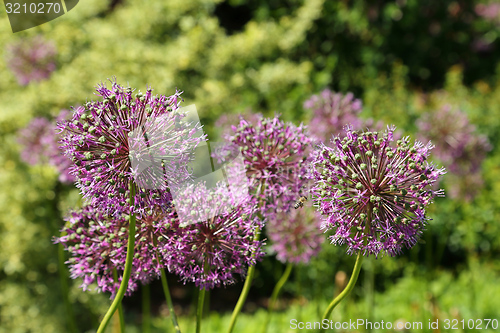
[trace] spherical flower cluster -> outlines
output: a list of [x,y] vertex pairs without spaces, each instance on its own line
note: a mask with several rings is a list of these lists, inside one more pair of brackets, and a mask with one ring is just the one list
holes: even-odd
[[332,140],[333,148],[322,145],[316,153],[312,164],[311,175],[315,182],[312,188],[313,201],[322,215],[326,216],[323,225],[324,229],[333,230],[334,234],[329,238],[334,245],[347,244],[347,252],[351,254],[361,252],[365,255],[372,254],[378,255],[386,253],[392,256],[399,254],[403,246],[410,248],[417,242],[428,221],[424,210],[436,195],[442,195],[442,191],[434,191],[430,188],[445,172],[428,163],[427,159],[433,146],[429,143],[425,145],[419,142],[410,145],[408,136],[397,141],[397,148],[392,145],[394,128],[390,128],[383,134],[375,132],[359,132],[346,128],[347,135],[343,138],[337,136]]
[[451,178],[449,179],[450,195],[455,198],[462,198],[469,200],[473,198],[482,184],[482,178],[480,172],[480,166],[486,155],[491,148],[486,136],[477,134],[475,126],[470,123],[466,114],[459,110],[455,109],[448,105],[446,105],[433,113],[424,114],[417,123],[419,130],[419,137],[423,140],[430,140],[436,144],[436,148],[434,154],[445,166],[450,173]]
[[259,118],[255,126],[242,118],[238,126],[231,126],[234,134],[227,139],[240,150],[245,162],[247,173],[250,183],[250,192],[261,201],[262,212],[267,215],[280,210],[287,211],[294,202],[306,181],[306,162],[309,148],[314,141],[306,132],[305,126],[301,125],[297,127],[292,124],[286,124],[277,117],[271,118]]
[[224,138],[231,134],[231,126],[236,123],[239,123],[242,118],[248,122],[253,125],[257,124],[258,120],[262,118],[262,114],[258,113],[254,113],[249,110],[243,114],[234,114],[230,113],[226,114],[222,114],[214,123],[214,128],[219,131],[219,137]]
[[58,141],[60,137],[56,132],[56,122],[65,120],[69,115],[69,110],[62,110],[57,117],[55,122],[51,122],[47,118],[39,117],[35,118],[24,128],[19,131],[18,136],[18,141],[25,147],[21,153],[21,158],[26,162],[32,165],[40,163],[48,163],[56,168],[59,173],[59,180],[63,183],[71,183],[75,181],[75,177],[69,173],[70,171],[71,162],[67,157],[62,154],[58,148]]
[[362,110],[362,103],[360,99],[355,99],[352,93],[343,94],[334,92],[328,89],[324,89],[319,95],[314,95],[304,103],[304,108],[312,111],[312,116],[309,127],[311,133],[323,141],[329,140],[332,136],[342,132],[343,127],[349,123],[355,129],[362,129],[363,125],[363,120],[359,118],[359,114]]
[[475,9],[476,14],[490,21],[497,22],[497,24],[500,20],[500,4],[495,2],[491,2],[493,3],[486,4],[480,3],[481,4],[476,4]]
[[[70,254],[68,262],[72,279],[83,278],[81,286],[86,291],[92,283],[97,283],[97,291],[111,292],[113,297],[119,287],[125,265],[128,236],[128,225],[129,215],[112,216],[106,215],[96,208],[85,206],[82,210],[73,212],[66,218],[67,224],[62,230],[66,235],[54,239],[56,243],[62,243]],[[164,244],[165,237],[160,236],[168,233],[168,218],[162,210],[154,209],[144,213],[137,221],[135,248],[131,276],[126,294],[130,295],[137,287],[137,282],[146,283],[160,276],[160,265],[158,261],[159,250]],[[115,269],[119,280],[114,281],[114,271]]]
[[262,242],[254,240],[255,233],[261,226],[261,221],[256,214],[256,203],[248,194],[240,193],[231,193],[225,184],[220,183],[213,189],[207,188],[204,182],[187,186],[175,199],[175,211],[170,212],[170,232],[166,235],[169,244],[163,253],[164,257],[168,259],[169,270],[177,274],[185,282],[193,282],[201,289],[230,284],[235,281],[235,274],[245,276],[247,267],[253,265],[263,257]]
[[72,115],[70,110],[63,109],[56,118],[54,123],[52,123],[51,128],[51,132],[52,138],[48,154],[49,158],[49,164],[54,166],[59,172],[59,181],[63,183],[73,183],[76,181],[76,177],[70,173],[70,168],[72,165],[72,161],[68,157],[63,154],[59,148],[59,142],[62,133],[57,133],[57,124],[70,119]]
[[147,208],[153,206],[167,207],[171,199],[170,187],[177,186],[191,176],[187,165],[193,158],[193,151],[200,141],[204,140],[204,135],[199,136],[200,124],[192,124],[184,121],[185,115],[178,110],[179,92],[171,96],[153,96],[152,89],[148,88],[146,93],[138,92],[134,94],[131,88],[125,88],[113,81],[110,90],[104,85],[97,86],[97,95],[103,97],[102,101],[89,102],[83,107],[76,108],[70,121],[59,123],[58,127],[63,133],[61,148],[74,164],[70,170],[77,178],[77,186],[90,204],[114,211],[129,204],[129,184],[136,186],[135,211],[141,213]]
[[302,263],[308,263],[310,259],[318,254],[324,240],[324,236],[320,229],[321,225],[321,220],[319,214],[308,209],[294,209],[288,212],[284,212],[277,214],[276,218],[269,221],[266,225],[267,233],[271,242],[271,248],[277,255],[277,259],[284,263],[287,262],[295,264]]
[[28,164],[35,165],[44,162],[43,159],[45,158],[50,146],[52,139],[50,135],[51,130],[50,130],[52,123],[47,118],[41,117],[36,117],[24,128],[18,132],[18,142],[25,147],[24,148],[20,155],[23,160]]
[[45,41],[43,37],[39,35],[33,38],[21,40],[14,44],[7,46],[7,67],[14,73],[20,85],[26,85],[31,81],[41,81],[48,78],[52,72],[56,69],[56,49],[54,43]]

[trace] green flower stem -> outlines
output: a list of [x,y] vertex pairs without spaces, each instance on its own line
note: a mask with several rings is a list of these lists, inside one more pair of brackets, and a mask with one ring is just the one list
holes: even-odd
[[177,318],[174,311],[174,308],[169,289],[166,277],[165,269],[161,268],[161,277],[162,285],[165,297],[170,314],[173,325],[176,333],[181,333],[179,324],[178,323]]
[[[205,287],[200,290],[199,291],[198,296],[198,300],[196,322],[196,333],[200,333],[201,331],[201,325],[202,319],[205,300],[206,289]],[[209,262],[208,257],[205,257],[204,266],[204,275],[208,275],[210,271],[210,266]]]
[[[343,291],[330,303],[325,312],[322,319],[323,320],[328,318],[335,307],[351,292],[355,285],[359,275],[364,257],[359,250],[356,260],[353,272],[347,285]],[[372,204],[368,202],[367,211],[367,216],[365,224],[365,232],[370,234],[371,228],[371,224],[373,208]],[[320,332],[324,332],[324,328],[321,328]]]
[[[229,326],[228,333],[232,332],[236,323],[237,318],[242,309],[248,295],[253,279],[255,272],[255,268],[256,264],[249,267],[243,288],[239,298],[235,307],[232,314]],[[259,192],[261,196],[258,206],[262,207],[264,203],[264,199],[263,194],[265,190],[265,184],[262,184]],[[254,241],[260,241],[260,228],[256,226],[254,237]]]
[[[133,258],[134,252],[135,240],[136,218],[135,213],[131,213],[129,221],[129,230],[127,250],[126,259],[122,280],[119,288],[113,301],[111,305],[100,324],[97,333],[104,333],[107,326],[112,316],[117,309],[122,300],[127,289],[129,280],[131,275]],[[135,184],[130,180],[130,206],[134,207],[135,203]]]
[[267,313],[266,318],[263,329],[263,333],[265,333],[267,330],[268,325],[278,297],[281,290],[287,281],[290,275],[293,268],[293,265],[290,263],[288,263],[280,279],[277,283],[272,293],[269,304]]
[[150,301],[150,288],[149,284],[144,284],[146,285],[142,285],[142,332],[145,333],[150,333],[151,331],[151,322]]
[[205,291],[205,297],[203,311],[205,313],[209,313],[210,309],[210,305],[211,289],[210,291],[209,289]]
[[[65,262],[64,245],[60,242],[58,245],[59,272],[62,294],[66,312],[66,318],[69,329],[69,332],[75,333],[78,332],[74,314],[73,307],[69,299],[69,289],[67,273],[66,268],[64,262]],[[66,232],[62,232],[61,237],[67,234]]]
[[[161,280],[164,293],[164,294],[170,314],[173,325],[176,333],[181,333],[179,324],[178,323],[173,304],[166,277],[166,273],[163,267],[160,266],[161,276]],[[160,265],[161,262],[160,256],[158,250],[156,250],[157,261]],[[157,244],[156,238],[153,237],[153,243],[156,248]]]
[[[330,315],[333,309],[351,292],[355,285],[359,275],[361,269],[362,263],[364,257],[360,251],[357,256],[353,272],[349,281],[345,289],[330,303],[323,316],[322,320],[327,319]],[[324,332],[323,327],[319,332]]]
[[[118,312],[120,328],[120,332],[123,333],[124,333],[125,325],[123,312],[123,308],[121,302],[120,302],[118,306]],[[113,277],[115,282],[119,281],[118,280],[118,277],[116,268],[114,268],[113,271]]]
[[120,302],[118,306],[118,316],[120,327],[120,333],[124,333],[125,331],[125,325],[123,309],[121,302]]
[[[254,277],[256,264],[249,267],[247,276],[241,293],[237,303],[233,311],[230,322],[228,331],[226,332],[231,333],[233,330],[238,316],[241,311],[250,290],[251,285]],[[259,241],[260,237],[260,228],[257,227],[255,232],[254,241]]]
[[203,312],[204,303],[205,297],[205,293],[206,289],[204,288],[200,290],[199,289],[198,301],[197,310],[196,329],[196,333],[200,333],[201,331],[201,324]]
[[[374,261],[369,258],[369,260],[365,262],[365,279],[364,283],[365,287],[365,296],[367,307],[366,317],[368,321],[372,322],[374,315],[374,290],[375,272]],[[372,327],[368,327],[367,332],[371,332],[373,331]]]

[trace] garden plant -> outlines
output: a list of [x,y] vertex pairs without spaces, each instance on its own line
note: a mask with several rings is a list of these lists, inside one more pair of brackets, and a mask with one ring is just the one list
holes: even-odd
[[271,1],[217,0],[169,1],[87,0],[50,22],[13,34],[6,14],[0,14],[0,187],[0,332],[198,332],[493,332],[500,330],[500,222],[500,152],[498,148],[500,128],[500,6],[493,1],[323,1]]

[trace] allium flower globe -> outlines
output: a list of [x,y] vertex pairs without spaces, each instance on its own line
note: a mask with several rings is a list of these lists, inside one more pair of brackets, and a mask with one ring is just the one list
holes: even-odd
[[314,140],[307,134],[305,126],[301,125],[297,127],[292,124],[286,124],[277,117],[271,118],[265,118],[259,117],[257,124],[253,125],[242,118],[238,126],[232,126],[234,135],[227,137],[240,150],[245,162],[247,173],[250,183],[250,192],[264,202],[262,206],[262,212],[266,215],[279,211],[285,211],[290,209],[305,183],[307,171],[306,164],[309,149]]
[[322,145],[316,153],[312,164],[311,173],[315,183],[311,190],[314,203],[325,217],[323,228],[334,232],[330,239],[334,245],[346,244],[348,254],[361,253],[365,255],[373,254],[377,256],[385,253],[394,256],[400,253],[403,247],[411,248],[418,240],[427,223],[428,219],[425,214],[425,207],[430,204],[435,196],[443,195],[443,191],[433,191],[432,186],[445,171],[427,162],[430,151],[433,147],[430,141],[427,145],[417,142],[411,145],[408,137],[398,140],[396,146],[391,145],[394,129],[389,127],[385,133],[371,132],[358,132],[347,127],[345,137],[336,136],[332,141],[332,148]]
[[6,47],[7,51],[7,66],[15,75],[20,85],[26,85],[32,81],[41,81],[48,78],[56,68],[56,59],[57,51],[53,42],[47,41],[40,35],[39,35],[29,39],[24,39],[17,42]]
[[205,138],[200,133],[201,125],[183,122],[184,114],[178,112],[179,92],[171,96],[154,96],[150,87],[145,94],[140,92],[133,94],[132,88],[125,88],[113,81],[110,90],[104,85],[97,86],[97,94],[104,100],[85,103],[85,107],[75,109],[71,121],[59,123],[59,128],[63,133],[61,148],[74,164],[70,171],[77,177],[77,186],[91,205],[98,205],[111,211],[118,210],[129,203],[129,184],[136,186],[135,211],[139,213],[152,206],[167,208],[171,200],[170,187],[176,186],[190,177],[189,163],[193,158],[194,148]]
[[245,111],[245,113],[241,114],[235,114],[231,113],[223,114],[216,120],[213,127],[219,131],[219,137],[223,138],[228,136],[232,133],[231,126],[235,123],[240,123],[241,119],[245,119],[249,123],[253,125],[257,124],[258,120],[262,118],[262,114],[258,113],[253,113],[250,109]]
[[[431,140],[436,143],[436,147],[434,155],[442,161],[450,172],[460,172],[461,166],[465,159],[470,165],[470,169],[466,172],[475,172],[480,165],[487,151],[491,149],[486,137],[476,134],[476,129],[474,125],[470,123],[467,115],[463,112],[457,109],[453,109],[450,105],[446,105],[432,113],[426,113],[417,121],[417,125],[420,131],[419,137],[423,140]],[[473,154],[476,156],[468,156]]]
[[[246,275],[247,267],[254,265],[263,257],[262,242],[254,240],[256,229],[261,227],[261,222],[256,213],[256,203],[248,194],[238,193],[231,193],[223,182],[219,184],[213,189],[207,188],[204,182],[188,185],[182,193],[175,199],[183,205],[175,204],[175,211],[170,212],[170,231],[166,236],[169,244],[163,253],[164,257],[168,259],[169,270],[177,274],[185,282],[194,282],[200,289],[205,288],[211,289],[217,286],[232,284],[235,280],[235,274]],[[183,222],[179,217],[179,213],[184,216]]]
[[282,212],[277,215],[275,219],[271,219],[266,225],[272,249],[276,254],[277,259],[283,262],[287,262],[296,264],[301,263],[308,263],[310,259],[318,254],[324,241],[324,236],[320,229],[321,225],[321,220],[319,213],[303,209],[293,209],[288,212]]
[[48,163],[56,168],[59,173],[59,181],[63,183],[73,183],[75,178],[70,172],[71,161],[58,149],[58,143],[60,136],[56,132],[56,122],[61,122],[68,118],[70,112],[67,110],[62,110],[54,122],[42,117],[34,118],[27,126],[19,131],[18,136],[18,142],[25,146],[21,154],[21,158],[26,162],[33,165],[40,163]]
[[343,127],[349,124],[356,129],[361,129],[363,126],[363,121],[359,116],[362,110],[362,103],[360,99],[356,99],[352,93],[343,94],[334,92],[328,89],[324,89],[320,94],[311,96],[304,104],[304,108],[312,111],[312,118],[309,125],[309,131],[321,140],[329,140],[334,135],[342,131]]
[[[72,279],[83,278],[81,286],[84,290],[88,290],[92,283],[97,283],[97,291],[111,292],[113,298],[120,285],[125,264],[128,235],[128,221],[129,215],[110,216],[91,206],[85,206],[82,210],[73,212],[66,218],[67,223],[62,231],[67,234],[54,239],[56,243],[62,243],[70,254],[68,262]],[[160,276],[160,268],[166,266],[157,260],[157,255],[165,244],[163,235],[168,232],[169,220],[165,212],[158,209],[152,209],[137,220],[137,225],[134,258],[132,264],[132,271],[126,295],[130,295],[137,287],[138,282],[147,283]],[[113,272],[116,268],[120,281],[114,281]]]
[[474,125],[470,123],[467,114],[457,109],[453,109],[450,105],[446,105],[432,113],[425,113],[417,123],[417,125],[420,131],[419,136],[422,140],[430,140],[436,144],[434,155],[440,160],[450,173],[446,178],[448,193],[452,198],[462,198],[466,200],[471,200],[478,192],[483,184],[481,172],[481,164],[486,156],[487,152],[491,150],[491,146],[486,136],[478,133]]
[[47,118],[37,117],[32,119],[30,123],[24,128],[19,131],[18,136],[18,142],[25,147],[20,153],[22,160],[29,164],[34,165],[42,162],[48,152],[48,148],[52,139],[50,135],[51,122]]

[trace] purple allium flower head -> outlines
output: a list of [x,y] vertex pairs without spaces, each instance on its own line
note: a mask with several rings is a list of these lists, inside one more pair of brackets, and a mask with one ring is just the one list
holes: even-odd
[[342,132],[343,127],[349,123],[355,129],[362,129],[363,125],[363,121],[359,118],[359,114],[362,110],[362,104],[361,100],[355,98],[352,93],[343,94],[334,92],[328,89],[324,89],[320,94],[311,96],[311,98],[304,103],[304,108],[312,111],[312,118],[309,127],[309,131],[323,141],[329,140],[332,136]]
[[244,114],[223,114],[214,122],[214,127],[218,129],[220,134],[218,135],[222,138],[226,137],[231,134],[232,130],[231,131],[231,126],[239,123],[242,118],[251,124],[256,125],[259,119],[263,117],[261,113],[252,113],[250,109]]
[[270,217],[275,211],[288,210],[298,196],[301,189],[306,183],[307,163],[308,150],[315,140],[309,136],[302,124],[298,127],[290,123],[286,124],[277,117],[271,118],[264,118],[260,117],[254,126],[242,117],[238,126],[232,126],[234,135],[226,137],[240,150],[245,162],[247,173],[250,183],[250,190],[251,194],[263,201],[262,213]]
[[[112,216],[106,215],[99,210],[90,206],[85,206],[82,210],[73,212],[66,218],[67,224],[62,230],[66,235],[55,239],[55,243],[62,243],[71,256],[68,262],[72,279],[82,278],[82,289],[87,291],[92,283],[97,283],[97,291],[111,292],[113,297],[118,289],[122,278],[126,257],[128,237],[128,215]],[[152,209],[137,219],[137,224],[134,256],[131,276],[126,294],[130,295],[137,287],[137,282],[147,283],[160,276],[160,267],[157,258],[161,247],[165,245],[165,238],[161,236],[167,233],[169,225],[166,213],[159,209]],[[114,269],[118,274],[120,281],[115,281],[113,277]]]
[[455,159],[462,155],[474,129],[472,125],[469,123],[467,115],[461,111],[452,109],[450,105],[446,105],[436,112],[424,114],[416,123],[420,131],[419,137],[426,140],[431,140],[436,143],[436,147],[434,155],[442,161],[447,167],[449,171],[454,171],[455,167],[453,163]]
[[475,9],[476,14],[490,21],[498,21],[500,18],[500,5],[499,3],[491,2],[493,3],[485,4],[476,4]]
[[39,35],[33,38],[21,40],[11,45],[7,46],[7,65],[14,74],[21,85],[26,85],[31,81],[41,81],[48,78],[52,72],[56,69],[56,49],[54,43],[45,41],[42,36]]
[[51,137],[49,155],[49,164],[53,165],[59,172],[59,181],[63,183],[73,183],[76,181],[76,177],[70,173],[70,168],[72,165],[72,161],[66,156],[64,156],[63,152],[59,148],[59,141],[63,133],[57,133],[57,124],[67,120],[71,118],[71,110],[63,109],[56,118],[54,123],[52,123],[51,130]]
[[61,137],[56,132],[56,122],[66,120],[69,115],[69,110],[62,110],[54,122],[45,118],[39,117],[35,118],[24,128],[19,131],[18,140],[24,147],[20,157],[26,162],[32,165],[40,163],[47,163],[55,167],[59,173],[59,181],[63,183],[71,183],[75,181],[75,177],[68,172],[72,162],[60,152],[58,145],[58,141]]
[[29,124],[18,132],[18,142],[25,147],[24,148],[20,155],[25,162],[32,165],[42,163],[46,157],[49,150],[51,138],[51,131],[50,131],[52,124],[47,118],[37,117],[32,119]]
[[491,148],[486,136],[477,134],[475,126],[469,122],[467,115],[462,111],[455,109],[448,105],[446,105],[435,112],[424,114],[417,123],[419,130],[419,137],[424,140],[432,140],[436,145],[435,155],[444,165],[450,173],[451,178],[449,183],[450,189],[450,196],[454,198],[462,198],[469,200],[473,198],[482,183],[482,179],[480,175],[480,166],[486,155]]
[[[220,182],[214,189],[208,189],[203,181],[199,183],[189,185],[176,197],[176,202],[182,202],[183,209],[175,205],[175,211],[170,213],[170,232],[166,235],[170,246],[164,248],[164,256],[169,262],[169,270],[179,275],[183,282],[193,282],[200,288],[212,288],[233,283],[235,279],[235,274],[245,275],[247,266],[253,265],[263,257],[262,242],[254,240],[255,231],[261,227],[261,220],[257,217],[256,203],[248,193],[231,194],[228,187]],[[190,223],[181,222],[178,214],[186,214],[194,218]],[[206,218],[199,219],[203,214]]]
[[478,170],[482,161],[487,153],[491,148],[486,136],[477,135],[475,126],[469,122],[467,115],[462,111],[455,109],[448,105],[446,105],[435,112],[424,114],[417,123],[420,131],[419,136],[426,140],[431,140],[436,143],[436,150],[434,154],[445,164],[450,172],[457,173],[464,169],[464,161],[468,161],[470,165],[466,166],[464,172],[474,172]]
[[324,240],[324,236],[320,229],[321,225],[321,221],[319,213],[306,209],[293,209],[288,212],[282,212],[278,214],[275,219],[270,219],[266,225],[267,233],[271,242],[271,247],[277,254],[277,259],[283,262],[288,262],[296,264],[301,263],[307,263],[311,258],[319,253],[322,244]]
[[318,149],[312,164],[311,175],[315,182],[311,190],[314,204],[325,218],[322,228],[334,230],[334,235],[329,238],[334,245],[347,244],[349,254],[358,253],[379,255],[386,253],[392,256],[399,254],[403,246],[410,248],[416,243],[425,227],[428,219],[425,214],[425,206],[429,204],[436,195],[443,195],[443,191],[432,191],[431,186],[445,173],[443,169],[439,169],[426,161],[433,146],[429,142],[426,146],[419,142],[410,145],[408,136],[397,141],[397,147],[392,146],[394,128],[390,128],[383,134],[376,132],[358,132],[346,127],[347,135],[343,138],[337,136],[332,141],[332,148],[322,145]]
[[111,89],[102,84],[97,87],[97,95],[103,97],[102,101],[89,102],[83,107],[75,108],[71,121],[59,123],[59,129],[64,132],[61,142],[61,148],[74,164],[70,171],[77,177],[77,185],[90,204],[114,210],[126,205],[128,201],[129,184],[133,182],[136,187],[136,212],[141,213],[146,207],[157,206],[167,208],[171,198],[170,187],[177,186],[190,177],[189,163],[193,158],[194,148],[204,139],[204,135],[199,136],[201,125],[184,122],[185,115],[179,108],[180,92],[168,97],[163,95],[153,96],[151,87],[144,94],[140,92],[133,94],[132,88],[125,88],[113,81]]

